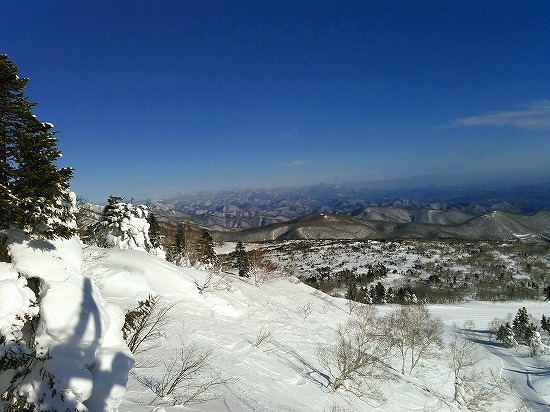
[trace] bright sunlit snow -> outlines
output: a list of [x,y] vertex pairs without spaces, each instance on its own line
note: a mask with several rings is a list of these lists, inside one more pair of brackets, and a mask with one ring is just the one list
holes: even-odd
[[[17,332],[18,316],[32,313],[34,295],[18,272],[26,278],[37,277],[43,282],[37,343],[39,356],[47,357],[44,367],[62,383],[64,400],[51,400],[52,408],[69,406],[91,411],[116,410],[131,412],[188,410],[193,411],[447,411],[462,410],[452,399],[453,380],[447,357],[443,351],[438,358],[425,359],[415,374],[402,376],[395,370],[377,384],[386,401],[358,397],[345,390],[331,391],[328,373],[321,368],[317,355],[318,345],[334,343],[335,329],[350,318],[350,307],[345,299],[333,298],[301,283],[295,277],[280,277],[255,286],[252,280],[229,274],[213,274],[205,270],[177,267],[159,257],[140,250],[106,249],[81,245],[77,238],[63,241],[30,241],[15,233],[10,248],[14,262],[0,264],[0,329],[5,337]],[[429,310],[445,322],[445,342],[450,342],[453,324],[471,320],[476,323],[475,335],[480,343],[479,349],[485,356],[479,367],[511,381],[511,388],[502,392],[490,410],[515,410],[521,406],[521,397],[544,410],[550,398],[550,379],[537,371],[550,361],[549,355],[530,357],[525,347],[517,351],[496,345],[486,333],[487,324],[495,317],[505,318],[523,305],[538,319],[548,308],[548,303],[530,302],[488,303],[474,302],[451,305],[430,305]],[[142,384],[162,378],[163,363],[175,355],[182,346],[213,351],[206,374],[224,379],[224,384],[213,388],[210,394],[215,398],[203,403],[173,406],[171,400],[161,399],[150,405],[156,396]],[[170,324],[165,328],[163,336],[149,343],[148,350],[136,356],[137,367],[131,371],[126,391],[127,377],[135,361],[120,335],[125,312],[150,295],[160,296],[164,303],[173,305]],[[31,374],[22,389],[27,396],[39,396],[40,378]],[[381,314],[391,312],[393,305],[377,306]]]

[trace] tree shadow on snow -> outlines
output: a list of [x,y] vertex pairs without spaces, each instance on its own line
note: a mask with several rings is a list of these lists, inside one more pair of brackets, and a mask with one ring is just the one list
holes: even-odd
[[57,249],[52,242],[45,238],[34,238],[30,239],[29,235],[19,230],[11,230],[8,237],[9,239],[9,243],[22,244],[27,240],[27,245],[31,248],[36,250],[40,250],[44,252],[49,252]]
[[459,332],[463,338],[482,345],[487,346],[499,348],[504,348],[503,344],[492,339],[493,332],[486,330],[479,330],[463,328],[459,328]]

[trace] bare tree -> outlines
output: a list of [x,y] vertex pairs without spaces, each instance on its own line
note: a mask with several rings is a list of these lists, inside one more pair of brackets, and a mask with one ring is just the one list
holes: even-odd
[[232,281],[223,270],[220,266],[218,266],[208,271],[207,275],[205,279],[201,285],[197,280],[195,283],[198,289],[201,294],[211,291],[220,291],[222,290],[233,291],[234,287]]
[[74,213],[77,229],[77,233],[82,240],[87,243],[97,243],[93,228],[100,218],[100,213],[94,211],[92,206],[88,200],[77,196],[77,205],[76,212]]
[[382,323],[374,306],[364,306],[355,310],[355,316],[347,323],[336,330],[336,343],[332,345],[319,345],[317,357],[321,366],[332,377],[331,388],[335,391],[341,388],[350,391],[358,396],[366,396],[379,400],[383,399],[376,387],[374,380],[382,376],[385,365],[384,360],[388,356],[390,347],[383,330]]
[[483,358],[483,353],[478,345],[474,340],[472,335],[475,325],[472,321],[466,321],[461,329],[455,325],[451,343],[449,345],[449,363],[452,369],[454,376],[454,390],[453,401],[465,404],[471,410],[484,410],[493,403],[496,396],[497,386],[488,384],[490,380],[486,373],[482,370],[476,367]]
[[359,303],[353,300],[347,300],[346,304],[348,307],[348,314],[350,315],[359,307]]
[[125,317],[125,322],[122,330],[124,338],[130,350],[133,354],[141,353],[156,347],[156,345],[145,347],[147,348],[140,347],[144,344],[149,343],[163,336],[164,329],[173,321],[170,311],[174,308],[174,304],[168,304],[161,302],[160,296],[150,296],[144,301],[140,301],[137,307],[126,312]]
[[248,273],[254,280],[254,284],[258,287],[267,280],[275,271],[278,267],[272,262],[266,258],[266,251],[261,249],[254,249],[247,252],[248,264],[249,266]]
[[443,323],[440,319],[431,315],[427,308],[421,305],[407,305],[401,307],[390,313],[387,319],[387,335],[394,349],[399,355],[401,359],[401,371],[404,375],[408,364],[408,372],[411,374],[420,361],[428,357],[432,357],[437,355],[438,351],[443,345],[442,341]]

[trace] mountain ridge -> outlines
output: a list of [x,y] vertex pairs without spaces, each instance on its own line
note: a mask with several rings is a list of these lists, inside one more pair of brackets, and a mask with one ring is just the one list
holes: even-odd
[[450,225],[462,223],[472,218],[497,210],[516,213],[533,213],[545,209],[550,210],[550,183],[540,182],[535,184],[518,186],[510,185],[470,187],[430,187],[393,190],[369,189],[368,187],[348,185],[319,185],[296,188],[261,189],[229,191],[182,196],[165,200],[150,200],[145,203],[155,212],[170,220],[189,219],[209,230],[227,230],[236,231],[279,223],[316,213],[343,214],[373,220],[430,223]]
[[528,215],[517,214],[501,211],[494,211],[487,214],[474,217],[458,224],[448,225],[432,223],[410,222],[396,222],[380,220],[367,220],[359,217],[337,214],[313,214],[294,219],[281,223],[276,223],[258,228],[247,229],[240,232],[211,232],[216,240],[253,242],[270,240],[323,239],[406,239],[414,238],[433,239],[492,240],[543,243],[550,242],[550,211],[542,211]]

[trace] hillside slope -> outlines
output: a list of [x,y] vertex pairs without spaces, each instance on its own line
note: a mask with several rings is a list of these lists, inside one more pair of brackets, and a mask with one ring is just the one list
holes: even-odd
[[[330,389],[332,379],[319,361],[317,354],[319,345],[333,345],[336,338],[335,330],[352,316],[346,300],[329,297],[289,277],[276,278],[256,286],[252,280],[225,273],[215,274],[205,270],[178,267],[143,251],[83,247],[73,239],[68,241],[40,242],[15,241],[11,246],[14,263],[0,265],[0,282],[11,282],[16,270],[28,277],[43,270],[44,294],[39,302],[44,334],[53,350],[47,364],[63,376],[81,411],[161,412],[194,411],[240,412],[383,411],[409,411],[414,410],[453,411],[464,410],[452,402],[453,377],[443,351],[440,358],[424,358],[417,374],[402,376],[394,369],[384,368],[387,380],[375,381],[385,399],[366,397],[360,398],[342,388],[336,391]],[[122,397],[132,357],[121,341],[122,313],[151,295],[158,296],[170,309],[169,323],[155,340],[145,344],[146,351],[135,355],[136,367],[131,372],[126,394]],[[157,400],[148,387],[155,387],[166,374],[163,368],[183,349],[195,348],[200,353],[212,352],[207,366],[197,378],[186,381],[192,386]],[[515,311],[518,304],[485,304],[473,302],[456,306],[430,306],[430,310],[444,320],[445,341],[449,341],[453,323],[473,318],[483,330],[490,319]],[[211,389],[204,403],[177,406],[178,401],[186,398],[200,380],[222,378],[224,383]],[[519,401],[515,394],[506,392],[492,404],[490,410],[505,410]],[[537,402],[546,408],[545,391],[547,378],[537,377]],[[490,367],[500,368],[499,353],[486,356],[479,367],[485,370]],[[538,317],[547,309],[544,303],[526,302],[529,312]],[[379,306],[380,313],[390,312],[393,306]],[[6,297],[2,295],[1,308],[5,307]]]

